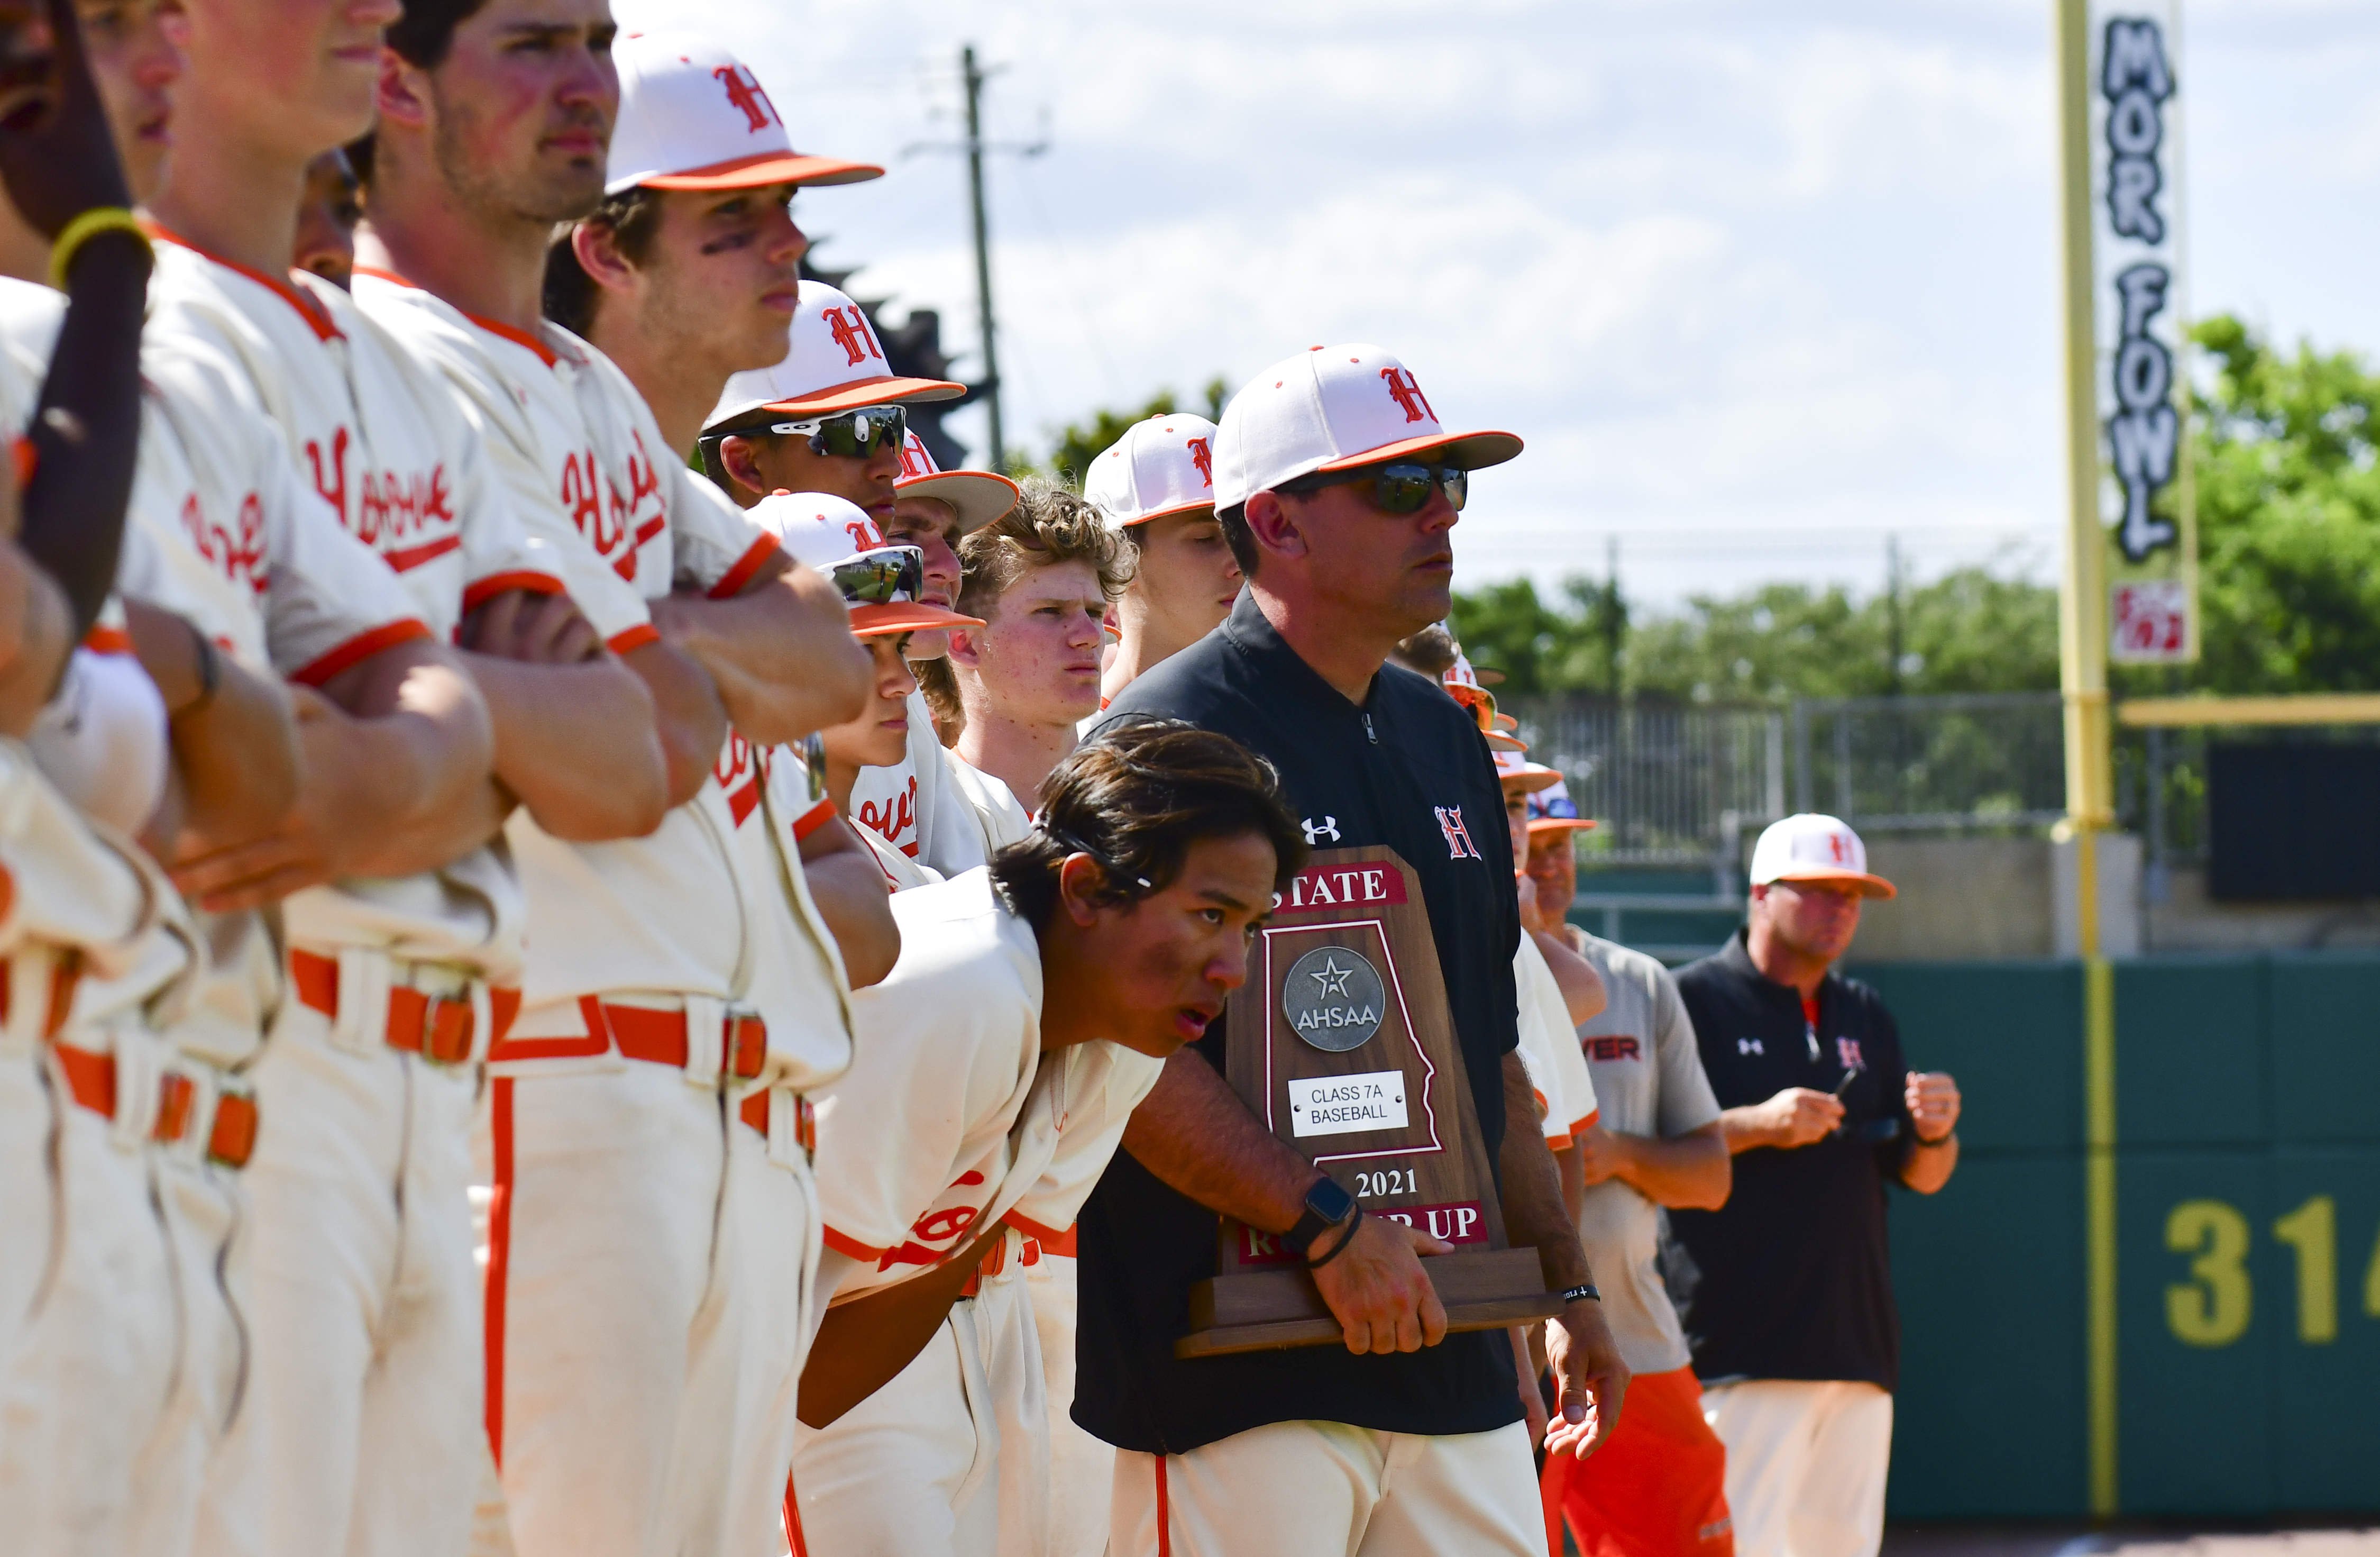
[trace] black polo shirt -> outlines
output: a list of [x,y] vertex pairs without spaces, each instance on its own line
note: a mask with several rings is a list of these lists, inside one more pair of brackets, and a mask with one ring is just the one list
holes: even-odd
[[[1102,724],[1135,715],[1178,718],[1233,736],[1277,764],[1291,805],[1320,846],[1389,845],[1414,869],[1421,886],[1492,1171],[1503,1136],[1501,1059],[1517,1045],[1513,970],[1520,926],[1500,787],[1482,736],[1462,709],[1422,675],[1386,665],[1360,709],[1330,686],[1284,642],[1245,591],[1224,626],[1129,686]],[[1193,1283],[1217,1274],[1218,1215],[1162,1184],[1126,1152],[1119,1152],[1079,1218],[1079,1308],[1075,1420],[1108,1442],[1144,1453],[1180,1453],[1269,1422],[1321,1418],[1379,1430],[1445,1435],[1491,1430],[1521,1418],[1511,1351],[1502,1331],[1457,1334],[1418,1353],[1354,1356],[1338,1344],[1181,1361],[1172,1344],[1188,1330],[1187,1299]],[[1196,1047],[1220,1072],[1225,1020],[1218,1019]],[[1460,830],[1440,824],[1439,808],[1454,816]]]
[[1890,1278],[1885,1196],[1915,1144],[1905,1100],[1905,1066],[1896,1024],[1874,989],[1831,970],[1820,987],[1815,1025],[1807,1022],[1798,991],[1767,979],[1751,961],[1741,929],[1724,949],[1679,971],[1677,979],[1709,1080],[1722,1109],[1756,1104],[1792,1086],[1834,1093],[1849,1073],[1842,1133],[1799,1149],[1757,1148],[1733,1157],[1733,1190],[1719,1210],[1670,1210],[1670,1232],[1691,1264],[1682,1315],[1696,1369],[1705,1384],[1740,1378],[1869,1381],[1890,1391],[1897,1385],[1899,1327]]

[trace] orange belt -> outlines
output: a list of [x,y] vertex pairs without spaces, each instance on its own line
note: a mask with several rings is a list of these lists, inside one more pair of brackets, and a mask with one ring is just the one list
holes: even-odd
[[[475,1020],[470,1001],[399,987],[390,989],[385,1030],[388,1045],[403,1052],[419,1052],[432,1063],[450,1065],[467,1062],[474,1052]],[[294,948],[290,954],[291,981],[299,1003],[327,1016],[337,1016],[339,976],[337,959]],[[489,991],[493,1042],[501,1041],[519,1008],[520,991],[492,986]]]
[[[54,1038],[64,1027],[71,1012],[74,994],[81,974],[81,962],[78,954],[67,952],[61,954],[52,967],[48,1006],[43,1033],[44,1038]],[[5,1019],[11,1004],[11,963],[0,958],[0,1021]]]
[[972,1272],[968,1276],[958,1295],[962,1297],[974,1297],[978,1295],[983,1282],[999,1275],[1005,1269],[1008,1243],[1008,1230],[1003,1224]]
[[[686,1012],[604,1004],[589,997],[581,1003],[591,1033],[600,1022],[610,1033],[613,1046],[625,1057],[684,1069],[690,1051]],[[725,1017],[722,1036],[722,1074],[745,1081],[758,1077],[765,1067],[767,1050],[766,1020],[757,1015],[731,1013]],[[769,1089],[747,1096],[738,1108],[738,1118],[764,1137],[769,1133]],[[797,1140],[807,1154],[815,1155],[814,1107],[807,1097],[795,1093]]]
[[[112,1120],[116,1113],[116,1064],[114,1056],[55,1042],[53,1048],[76,1103]],[[258,1112],[253,1099],[242,1092],[220,1093],[205,1151],[209,1161],[236,1169],[245,1165],[253,1152],[258,1125]],[[169,1071],[161,1077],[159,1108],[151,1138],[167,1145],[180,1141],[189,1130],[198,1089],[187,1077]]]

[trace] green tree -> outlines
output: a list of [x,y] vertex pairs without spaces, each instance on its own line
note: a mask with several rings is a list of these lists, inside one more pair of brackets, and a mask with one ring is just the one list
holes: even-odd
[[[2225,694],[2363,689],[2380,687],[2380,469],[2375,469],[2375,434],[2380,434],[2380,378],[2360,352],[2322,353],[2302,341],[2292,354],[2276,349],[2233,316],[2206,319],[2192,332],[2215,371],[2205,390],[2194,395],[2192,445],[2200,530],[2204,659],[2192,681]],[[2123,678],[2142,690],[2164,683],[2136,671]]]
[[[1144,419],[1170,414],[1183,408],[1173,391],[1160,391],[1137,410],[1096,409],[1087,420],[1068,423],[1057,430],[1048,452],[1038,461],[1022,455],[1012,455],[1007,465],[1009,475],[1042,474],[1076,487],[1092,461],[1120,439],[1127,429]],[[1201,413],[1210,420],[1219,420],[1228,393],[1226,382],[1219,375],[1203,388],[1204,407]]]

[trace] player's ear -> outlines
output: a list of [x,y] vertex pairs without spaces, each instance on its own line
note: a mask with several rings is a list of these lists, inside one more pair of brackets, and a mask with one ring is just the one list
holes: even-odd
[[759,466],[756,447],[752,442],[743,437],[732,434],[722,438],[718,446],[721,465],[734,481],[758,496],[767,496],[771,490]]
[[1099,864],[1087,853],[1074,853],[1062,861],[1058,874],[1058,902],[1076,928],[1088,929],[1096,920],[1101,906],[1098,897],[1105,887],[1105,875]]
[[606,223],[582,220],[573,227],[570,239],[574,256],[590,281],[606,291],[626,293],[635,290],[636,270],[619,251],[615,231]]
[[413,130],[425,127],[428,115],[425,74],[404,59],[394,48],[382,46],[377,92],[379,118],[383,127],[394,123]]
[[980,649],[971,629],[953,627],[948,630],[948,643],[947,657],[952,663],[974,670],[980,668]]
[[1289,556],[1304,556],[1306,552],[1305,541],[1289,506],[1272,491],[1251,493],[1243,508],[1248,529],[1261,551]]

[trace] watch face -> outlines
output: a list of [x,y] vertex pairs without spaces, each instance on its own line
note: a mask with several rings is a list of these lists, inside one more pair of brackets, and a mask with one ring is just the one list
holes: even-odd
[[1354,1207],[1354,1197],[1333,1179],[1325,1178],[1308,1192],[1305,1202],[1309,1210],[1331,1222],[1341,1222]]

